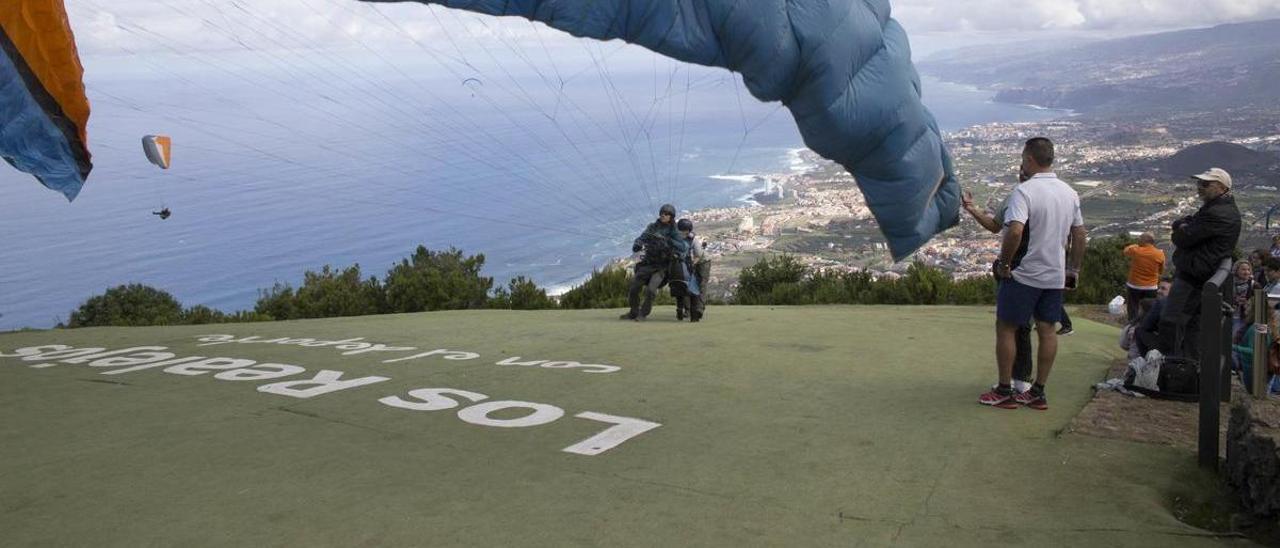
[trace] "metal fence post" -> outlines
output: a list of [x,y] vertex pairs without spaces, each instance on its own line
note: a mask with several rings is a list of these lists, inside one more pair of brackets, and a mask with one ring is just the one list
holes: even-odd
[[1228,377],[1223,383],[1223,357],[1228,356],[1231,349],[1230,318],[1226,317],[1227,325],[1223,326],[1225,297],[1224,288],[1227,284],[1232,264],[1231,258],[1226,258],[1221,263],[1216,273],[1202,288],[1200,320],[1200,385],[1198,445],[1198,462],[1203,468],[1217,469],[1219,452],[1220,406],[1225,391],[1227,400],[1230,394],[1229,369],[1225,372]]
[[1220,372],[1219,382],[1220,402],[1230,403],[1232,392],[1232,375],[1234,361],[1232,357],[1234,350],[1233,316],[1232,312],[1234,303],[1234,288],[1231,279],[1226,279],[1220,289],[1222,301],[1220,309],[1220,337],[1221,351],[1219,364]]
[[1258,287],[1255,291],[1253,302],[1255,333],[1253,343],[1254,352],[1251,367],[1251,395],[1255,398],[1266,398],[1268,389],[1267,376],[1269,352],[1269,321],[1270,317],[1267,296],[1263,287]]

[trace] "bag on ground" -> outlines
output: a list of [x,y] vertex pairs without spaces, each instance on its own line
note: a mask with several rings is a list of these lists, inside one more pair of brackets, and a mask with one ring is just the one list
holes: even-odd
[[1153,349],[1147,356],[1138,358],[1130,362],[1125,381],[1125,388],[1156,398],[1183,401],[1199,401],[1199,362],[1177,357],[1165,357]]
[[1108,303],[1108,311],[1111,316],[1120,316],[1126,313],[1126,299],[1122,296],[1116,296]]

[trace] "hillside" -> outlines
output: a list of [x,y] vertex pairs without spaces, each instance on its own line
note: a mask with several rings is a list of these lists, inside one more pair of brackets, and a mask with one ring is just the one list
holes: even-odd
[[1237,177],[1250,175],[1263,176],[1280,169],[1280,157],[1272,153],[1260,152],[1237,144],[1222,142],[1211,142],[1192,146],[1184,149],[1157,164],[1164,173],[1181,177],[1202,173],[1212,167],[1221,167]]
[[1253,105],[1274,106],[1280,97],[1280,19],[1124,38],[1084,44],[1064,43],[1058,49],[1041,44],[1025,47],[1017,45],[988,48],[973,48],[937,55],[920,63],[921,71],[947,80],[997,89],[997,101],[1075,110],[1092,113],[1125,113],[1207,109]]
[[[0,526],[10,544],[86,545],[603,546],[812,545],[971,545],[994,542],[1045,545],[1215,545],[1203,532],[1180,523],[1166,510],[1177,490],[1201,480],[1190,454],[1173,449],[1062,433],[1117,355],[1114,328],[1081,320],[1064,344],[1050,389],[1051,411],[983,409],[973,401],[992,379],[990,308],[901,307],[716,308],[696,327],[663,317],[646,323],[618,322],[615,312],[460,312],[173,328],[95,328],[0,334],[0,471],[5,493]],[[626,432],[600,436],[614,422],[634,427]],[[86,347],[98,357],[75,358]]]

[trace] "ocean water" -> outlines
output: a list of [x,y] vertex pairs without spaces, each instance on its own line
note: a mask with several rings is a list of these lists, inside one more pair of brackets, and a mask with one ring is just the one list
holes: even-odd
[[[485,272],[501,284],[520,274],[551,288],[568,287],[611,259],[627,254],[631,240],[665,201],[685,210],[732,205],[757,188],[751,174],[791,170],[801,140],[785,108],[756,102],[728,72],[621,55],[607,61],[602,57],[526,66],[493,64],[474,68],[475,81],[417,58],[376,59],[354,54],[230,52],[197,56],[156,54],[85,59],[86,81],[93,107],[89,133],[96,168],[74,204],[6,165],[0,165],[0,329],[52,326],[86,298],[118,284],[140,282],[168,290],[187,306],[201,304],[228,311],[251,308],[260,290],[278,283],[298,284],[305,270],[359,263],[366,275],[380,275],[420,244],[432,249],[457,248],[486,255]],[[991,103],[987,92],[926,80],[926,98],[945,130],[986,122],[1047,119],[1057,113]],[[174,140],[173,165],[167,172],[146,163],[139,138],[156,132]],[[164,206],[174,213],[167,221],[151,214]]]

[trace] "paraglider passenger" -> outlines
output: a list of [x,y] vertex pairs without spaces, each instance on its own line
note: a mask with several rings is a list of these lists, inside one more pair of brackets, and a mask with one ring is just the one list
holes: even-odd
[[[675,249],[676,241],[679,237],[675,224],[676,207],[666,203],[660,209],[658,219],[649,225],[640,236],[634,241],[632,249],[633,253],[643,252],[643,256],[636,266],[629,290],[629,312],[619,317],[623,320],[644,321],[652,310],[652,303],[665,278],[667,272],[676,258]],[[640,296],[643,290],[644,298],[642,305]]]
[[666,276],[666,281],[671,287],[671,294],[675,300],[677,309],[677,320],[682,321],[688,314],[691,298],[699,291],[694,279],[690,261],[690,248],[689,233],[692,228],[692,223],[687,219],[682,219],[676,223],[677,235],[673,243],[674,260],[670,263]]
[[691,322],[699,322],[703,316],[705,309],[705,300],[704,295],[706,282],[709,277],[709,270],[710,264],[707,259],[705,248],[705,242],[693,230],[694,226],[690,219],[682,219],[676,224],[681,236],[687,241],[689,250],[683,263],[688,284],[689,292],[686,299],[677,301],[677,318],[682,320],[687,314]]

